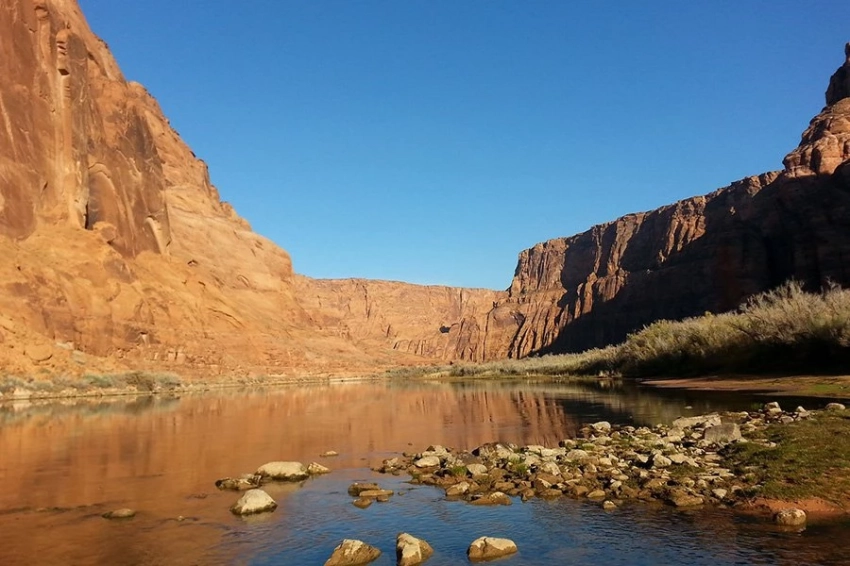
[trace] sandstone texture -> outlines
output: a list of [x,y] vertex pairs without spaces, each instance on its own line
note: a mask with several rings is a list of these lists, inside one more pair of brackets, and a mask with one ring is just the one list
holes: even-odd
[[794,277],[814,289],[828,282],[850,284],[850,49],[828,85],[825,108],[812,120],[799,145],[784,160],[784,170],[741,179],[727,187],[648,212],[631,214],[571,237],[549,240],[522,252],[509,290],[496,291],[359,280],[316,280],[294,275],[288,253],[257,233],[219,195],[204,164],[179,137],[153,97],[140,84],[126,80],[104,42],[92,33],[75,0],[9,0],[0,11],[0,253],[0,366],[11,375],[78,374],[129,369],[168,371],[184,376],[319,375],[366,373],[381,367],[422,363],[423,359],[480,361],[548,352],[574,351],[620,341],[631,331],[660,318],[675,319],[734,308],[745,298]]
[[[520,357],[536,353],[578,351],[622,341],[628,333],[658,319],[676,319],[733,309],[749,296],[793,278],[816,290],[829,283],[850,284],[850,45],[845,48],[846,61],[832,77],[826,97],[827,106],[812,120],[798,147],[784,159],[785,169],[746,178],[706,195],[694,197],[652,211],[630,214],[573,236],[548,240],[522,252],[508,294],[484,317],[476,315],[475,324],[486,329],[476,344],[465,348],[476,353],[475,360]],[[465,352],[455,352],[456,357],[466,358]]]
[[368,338],[341,336],[337,323],[323,329],[324,312],[308,313],[296,299],[295,278],[288,253],[257,233],[219,195],[209,178],[207,167],[181,139],[143,85],[126,80],[104,42],[92,33],[75,0],[9,0],[0,11],[0,185],[0,343],[0,367],[12,374],[85,372],[127,369],[169,370],[183,375],[296,374],[306,368],[313,374],[351,373],[422,359],[405,352],[430,353],[438,348],[425,343],[433,335],[441,337],[439,324],[450,324],[470,315],[470,310],[454,311],[437,301],[417,332],[389,333],[400,341],[397,352]]
[[299,303],[309,314],[311,323],[323,331],[352,341],[369,351],[390,347],[394,350],[442,360],[460,359],[482,361],[487,332],[486,326],[488,313],[498,300],[507,296],[504,292],[481,289],[465,289],[442,286],[421,286],[397,282],[356,279],[321,280],[295,276],[295,292]]

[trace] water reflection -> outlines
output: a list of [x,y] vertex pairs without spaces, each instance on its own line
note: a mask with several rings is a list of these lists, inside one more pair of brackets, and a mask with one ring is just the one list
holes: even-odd
[[[490,510],[443,502],[439,491],[418,487],[386,504],[359,511],[350,505],[344,490],[349,482],[371,474],[366,468],[392,453],[422,449],[432,443],[467,449],[488,441],[551,444],[574,433],[584,423],[602,419],[623,423],[650,424],[710,410],[747,408],[754,400],[727,396],[686,395],[608,384],[559,384],[535,381],[490,383],[478,381],[464,383],[380,382],[253,390],[169,398],[108,399],[95,402],[68,401],[38,404],[0,405],[0,563],[147,564],[273,563],[320,564],[342,535],[385,539],[387,556],[392,556],[392,539],[400,526],[444,540],[448,546],[429,563],[455,563],[474,533],[525,533],[536,553],[517,558],[517,565],[565,560],[601,560],[598,549],[613,543],[593,531],[614,524],[611,536],[628,537],[629,530],[645,530],[648,556],[661,556],[655,546],[686,544],[715,555],[721,550],[712,548],[720,531],[725,539],[756,531],[721,515],[716,527],[695,524],[708,514],[684,522],[679,514],[667,524],[643,508],[610,516],[593,507],[572,502],[542,503]],[[266,461],[279,459],[312,461],[329,449],[341,455],[323,462],[336,470],[331,476],[299,485],[270,487],[280,506],[277,513],[245,522],[227,511],[237,496],[213,489],[215,479],[253,470]],[[112,523],[99,517],[102,512],[125,505],[140,510],[135,520]],[[545,533],[563,531],[563,525],[573,525],[559,537],[580,537],[573,546],[547,541]],[[715,532],[705,539],[682,533]],[[579,529],[575,521],[585,522],[593,528]],[[757,545],[744,536],[746,549]],[[684,560],[670,563],[694,562],[692,553]],[[770,541],[771,532],[756,539]]]

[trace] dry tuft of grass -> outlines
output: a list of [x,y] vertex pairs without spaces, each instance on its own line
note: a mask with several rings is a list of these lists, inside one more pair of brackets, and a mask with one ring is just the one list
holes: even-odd
[[630,335],[619,345],[577,353],[498,361],[480,364],[462,364],[441,368],[450,376],[578,375],[677,376],[734,373],[829,373],[845,371],[850,367],[850,291],[832,286],[819,293],[806,293],[799,283],[791,281],[773,290],[752,297],[735,312],[690,318],[679,321],[659,320]]

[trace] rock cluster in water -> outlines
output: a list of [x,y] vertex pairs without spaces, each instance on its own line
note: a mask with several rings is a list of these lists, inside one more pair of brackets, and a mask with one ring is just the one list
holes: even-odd
[[513,496],[547,498],[570,497],[597,500],[607,509],[614,509],[622,500],[662,501],[677,507],[689,507],[707,504],[732,504],[755,489],[753,476],[737,476],[728,466],[723,449],[733,443],[754,442],[753,433],[771,423],[789,423],[808,418],[810,413],[801,407],[793,412],[784,412],[777,403],[767,403],[761,411],[702,415],[676,419],[671,426],[660,425],[653,427],[615,426],[603,421],[582,428],[576,438],[562,440],[557,447],[489,443],[469,451],[453,451],[441,446],[431,446],[423,452],[385,460],[375,471],[386,473],[409,473],[413,478],[411,482],[442,487],[449,499],[463,500],[475,505],[509,505]]
[[248,515],[276,510],[277,504],[260,486],[270,481],[293,482],[303,481],[311,476],[329,473],[331,469],[314,462],[305,467],[301,462],[285,461],[273,461],[260,466],[254,474],[244,474],[239,477],[229,477],[220,479],[215,482],[217,488],[222,490],[247,491],[231,508],[232,513],[239,515]]

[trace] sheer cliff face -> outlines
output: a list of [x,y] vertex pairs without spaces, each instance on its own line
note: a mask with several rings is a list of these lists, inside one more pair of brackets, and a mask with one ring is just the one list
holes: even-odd
[[106,45],[91,32],[75,0],[9,0],[0,7],[0,204],[0,364],[6,372],[30,373],[38,369],[56,372],[148,367],[187,373],[262,373],[366,371],[378,365],[419,360],[407,354],[474,357],[480,331],[475,318],[493,307],[492,293],[365,282],[340,283],[339,292],[326,282],[298,285],[305,299],[298,303],[289,254],[259,235],[224,202],[210,182],[207,169],[171,127],[156,102],[139,83],[126,82]]
[[125,81],[105,44],[91,32],[74,0],[9,0],[0,7],[0,189],[0,286],[0,358],[7,370],[62,361],[75,348],[89,354],[142,361],[191,360],[206,364],[228,364],[232,356],[259,357],[264,345],[248,346],[244,335],[280,334],[306,320],[292,295],[292,271],[288,254],[258,235],[219,198],[205,167],[172,129],[157,104],[141,85]]
[[574,236],[546,241],[522,252],[507,298],[500,301],[487,317],[488,333],[480,345],[485,358],[518,357],[539,352],[575,351],[616,342],[645,324],[661,318],[678,318],[733,309],[747,296],[770,288],[791,277],[817,288],[831,281],[850,285],[850,43],[845,49],[846,62],[831,78],[824,110],[813,119],[799,146],[784,159],[785,170],[747,178],[708,195],[688,199],[650,212],[629,215]]

